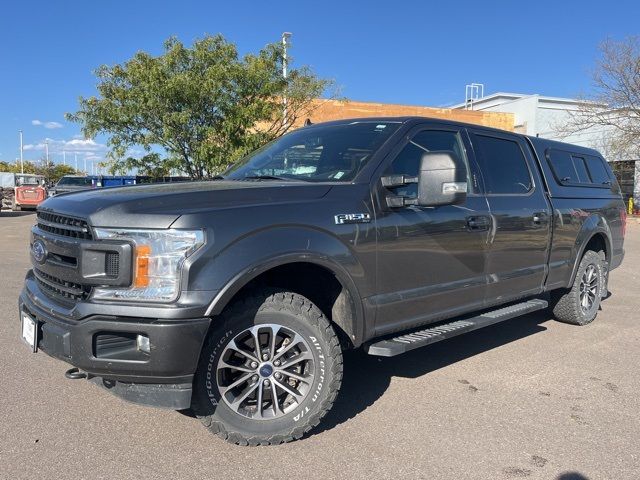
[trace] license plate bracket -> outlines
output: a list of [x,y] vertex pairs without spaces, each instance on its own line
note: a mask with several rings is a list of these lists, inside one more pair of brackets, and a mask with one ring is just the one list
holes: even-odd
[[38,325],[37,321],[24,311],[20,311],[21,321],[21,335],[23,340],[29,347],[33,353],[37,352],[38,338]]

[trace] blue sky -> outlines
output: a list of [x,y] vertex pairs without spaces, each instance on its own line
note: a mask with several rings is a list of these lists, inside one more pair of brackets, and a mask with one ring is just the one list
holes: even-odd
[[78,126],[64,121],[64,113],[76,110],[78,95],[91,96],[95,91],[94,69],[101,64],[122,63],[139,50],[161,53],[163,40],[174,34],[187,44],[207,33],[220,33],[238,45],[241,52],[255,51],[269,42],[278,40],[282,31],[293,31],[292,54],[297,65],[308,64],[321,76],[335,79],[343,96],[356,100],[438,106],[464,101],[464,86],[471,82],[485,83],[485,93],[508,91],[569,97],[590,90],[589,73],[596,57],[598,43],[608,37],[619,39],[639,33],[640,2],[636,1],[435,1],[274,1],[105,1],[26,1],[4,3],[0,17],[0,160],[13,161],[19,156],[18,129],[24,130],[25,159],[41,159],[45,139],[49,139],[51,158],[62,163],[62,149],[67,151],[67,160],[72,162],[76,151],[81,165],[85,157],[97,161],[105,156],[104,138],[83,140]]

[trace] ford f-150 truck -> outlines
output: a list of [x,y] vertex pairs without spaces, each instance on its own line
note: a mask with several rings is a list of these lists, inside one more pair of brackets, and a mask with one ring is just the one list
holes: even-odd
[[596,150],[477,126],[425,118],[406,117],[345,120],[303,127],[252,153],[212,181],[123,187],[58,195],[40,204],[30,240],[32,266],[19,299],[22,337],[33,352],[40,350],[69,364],[68,378],[85,378],[130,401],[180,410],[191,408],[208,429],[231,442],[244,445],[275,444],[301,438],[330,410],[341,386],[344,349],[362,348],[371,355],[391,356],[547,307],[558,320],[581,326],[593,321],[607,292],[608,273],[622,263],[626,216],[618,185],[607,163]]

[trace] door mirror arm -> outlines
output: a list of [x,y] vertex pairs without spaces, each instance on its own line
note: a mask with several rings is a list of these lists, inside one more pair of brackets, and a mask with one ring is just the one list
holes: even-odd
[[406,185],[419,183],[419,177],[400,174],[398,175],[393,175],[385,176],[381,177],[381,182],[383,187],[388,188],[393,188]]

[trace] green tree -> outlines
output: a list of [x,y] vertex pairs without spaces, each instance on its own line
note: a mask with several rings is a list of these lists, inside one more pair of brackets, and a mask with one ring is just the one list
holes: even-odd
[[13,172],[15,168],[15,164],[13,163],[9,163],[4,161],[0,161],[0,172]]
[[[249,152],[286,132],[298,119],[308,116],[313,108],[312,100],[322,95],[331,84],[328,80],[320,79],[307,67],[291,68],[285,80],[282,75],[283,49],[280,43],[269,44],[257,53],[240,57],[235,45],[216,35],[197,40],[192,47],[187,47],[173,37],[165,42],[163,54],[155,57],[141,51],[123,64],[99,67],[95,72],[98,79],[98,97],[81,98],[79,111],[67,115],[67,119],[79,123],[85,135],[90,138],[98,134],[108,134],[112,170],[121,169],[131,161],[125,155],[129,147],[139,145],[149,152],[153,146],[161,146],[178,165],[178,169],[197,179],[212,177]],[[286,120],[282,103],[287,98]],[[146,156],[154,163],[158,158]]]
[[135,169],[139,175],[148,176],[154,179],[162,179],[160,178],[171,176],[172,170],[176,170],[181,168],[180,161],[175,159],[167,158],[163,158],[157,153],[150,153],[140,158],[130,157],[116,163],[106,163],[103,165],[109,169],[109,173],[114,174],[121,174]]
[[77,175],[78,173],[74,168],[68,165],[54,164],[50,164],[46,166],[37,167],[35,173],[43,175],[48,182],[55,183],[61,178],[66,175]]

